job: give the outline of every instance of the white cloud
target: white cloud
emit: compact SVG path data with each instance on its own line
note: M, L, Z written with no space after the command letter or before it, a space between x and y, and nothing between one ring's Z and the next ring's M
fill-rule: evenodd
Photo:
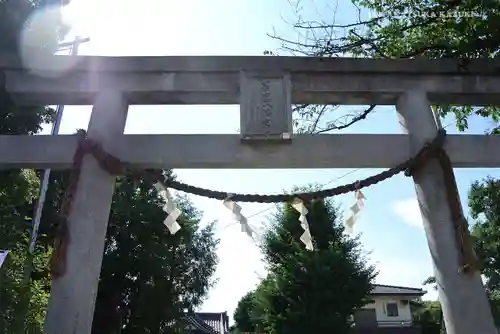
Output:
M398 216L406 223L414 227L423 228L422 219L419 206L417 199L413 198L407 198L409 199L400 200L393 203L391 207L392 211Z

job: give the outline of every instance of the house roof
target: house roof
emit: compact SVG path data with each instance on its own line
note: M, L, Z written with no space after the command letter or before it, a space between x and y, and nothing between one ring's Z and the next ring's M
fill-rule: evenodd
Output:
M375 296L395 296L393 295L402 296L422 296L426 294L426 291L420 288L416 288L397 286L387 285L375 284L373 289L370 295Z
M227 312L217 313L197 312L192 313L187 313L182 317L181 322L185 329L195 329L203 333L210 334L221 334L221 327L224 328L224 332L227 332L229 329L229 318ZM172 321L167 325L171 326L176 322Z
M219 313L199 312L186 314L182 319L183 324L184 323L187 328L193 328L198 330L203 333L212 334L220 334L222 327L226 333L229 329L229 318L226 312Z
M227 312L218 313L206 312L197 312L196 311L195 316L202 321L208 326L213 329L216 333L220 333L220 329L223 328L226 330L229 328L229 318L227 314Z
M219 334L221 330L217 331L216 332L216 328L208 324L195 313L196 314L191 314L184 317L184 320L187 325L190 325L196 329L201 331L202 333L213 334Z

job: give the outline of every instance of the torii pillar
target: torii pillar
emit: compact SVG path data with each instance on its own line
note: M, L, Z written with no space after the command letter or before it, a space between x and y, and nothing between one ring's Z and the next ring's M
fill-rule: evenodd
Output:
M428 244L433 261L435 275L447 333L452 334L497 334L487 296L479 272L467 273L461 273L460 253L457 241L455 228L447 197L443 175L443 170L437 160L433 159L427 163L413 177L414 182ZM435 137L440 126L430 107L426 92L421 90L408 91L400 97L397 106L398 113L402 126L409 136L412 157L426 143Z
M100 168L95 158L87 154L83 160L77 189L68 221L69 243L66 255L66 272L61 276L53 279L48 309L46 316L44 328L44 334L87 334L91 333L94 310L103 255L106 233L116 178ZM127 115L128 105L121 92L112 90L105 90L98 92L92 112L87 133L89 137L100 143L105 150L110 150L124 131Z

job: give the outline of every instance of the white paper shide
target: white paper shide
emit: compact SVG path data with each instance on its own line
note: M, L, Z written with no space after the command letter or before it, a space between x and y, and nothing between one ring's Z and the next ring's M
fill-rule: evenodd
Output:
M157 181L154 185L160 197L164 200L165 204L163 207L163 209L168 215L164 221L165 226L168 228L171 234L174 234L180 230L181 228L177 221L178 217L183 213L178 209L175 202L168 189L161 183Z
M308 210L307 209L302 200L298 198L295 198L292 204L292 207L299 212L300 216L299 217L300 224L304 231L300 238L300 239L305 245L307 250L311 250L312 251L314 249L312 241L312 237L309 229L309 225L307 219Z
M255 233L249 224L247 218L241 213L242 209L238 204L231 200L231 196L228 196L223 202L223 204L226 208L230 210L232 214L232 218L236 221L240 223L241 229L241 231L245 233L251 238L255 240L254 235Z
M363 209L364 205L364 200L366 199L361 190L356 190L355 193L355 202L350 208L351 214L345 223L345 232L349 234L353 232L353 228L359 216L360 211Z

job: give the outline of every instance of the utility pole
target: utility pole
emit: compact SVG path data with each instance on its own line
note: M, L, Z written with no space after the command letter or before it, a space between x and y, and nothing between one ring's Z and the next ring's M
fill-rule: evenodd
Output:
M44 170L44 173L42 179L40 192L35 211L35 216L33 220L33 225L30 237L30 241L28 249L28 258L31 258L34 252L42 213L51 172L50 168ZM75 56L78 52L80 44L82 44L90 41L90 38L82 38L77 35L73 41L62 43L58 45L62 48L70 47L70 56ZM54 123L52 124L51 135L58 135L62 119L64 109L64 105L58 105L56 109L56 118ZM32 265L32 260L28 266L29 270L25 270L25 279L31 277Z
M24 265L24 273L22 285L25 289L24 290L25 295L21 297L22 310L27 313L29 304L31 297L31 292L29 288L31 275L33 270L33 254L35 250L39 227L49 181L50 177L51 169L45 169L41 181L41 187L39 197L37 201L28 248ZM59 44L60 49L70 47L70 56L74 56L77 55L79 47L82 44L90 41L90 38L82 38L77 35L73 41L66 42ZM56 109L56 118L54 123L52 124L51 135L58 135L62 119L64 109L64 105L58 105ZM18 317L20 322L15 326L24 333L24 320L22 317Z
M44 170L44 175L43 173L39 198L37 203L34 220L33 221L33 226L30 238L30 241L28 250L30 255L32 255L34 251L38 234L39 227L47 190L50 177L51 169L49 168ZM88 38L83 38L76 36L74 40L70 42L61 43L59 46L64 48L69 46L71 51L70 52L70 56L74 56L78 54L79 45L85 43L91 40ZM52 124L51 135L58 135L61 123L64 110L64 105L58 105L56 109L56 121Z

